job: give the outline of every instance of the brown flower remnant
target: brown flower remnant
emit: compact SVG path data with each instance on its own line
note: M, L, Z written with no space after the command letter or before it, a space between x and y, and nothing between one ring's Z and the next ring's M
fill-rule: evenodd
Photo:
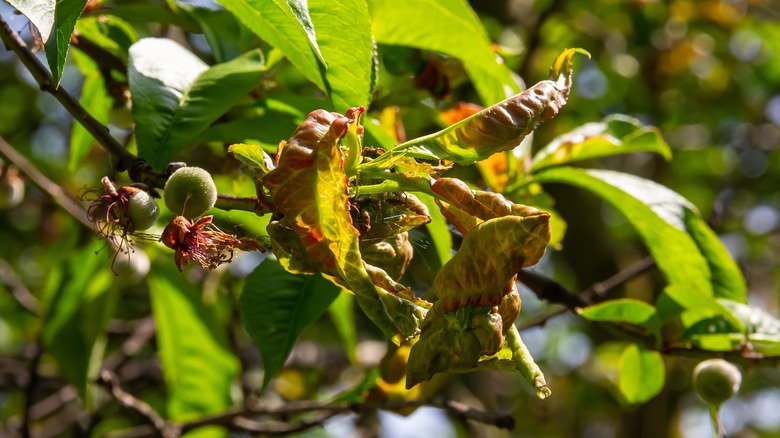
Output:
M87 217L93 224L97 233L116 247L116 253L128 253L132 248L132 242L131 237L150 240L156 240L156 236L136 232L130 213L130 199L140 192L148 189L144 184L138 184L131 186L124 186L117 190L112 181L107 177L103 177L101 181L104 189L90 189L83 194L82 198L91 202L87 210Z
M214 269L223 263L227 263L232 260L235 250L252 251L265 251L264 247L258 242L249 238L241 238L223 232L212 223L212 216L205 216L193 222L182 216L177 216L166 226L160 239L164 245L175 250L175 263L181 273L183 266L187 265L191 259L206 269Z

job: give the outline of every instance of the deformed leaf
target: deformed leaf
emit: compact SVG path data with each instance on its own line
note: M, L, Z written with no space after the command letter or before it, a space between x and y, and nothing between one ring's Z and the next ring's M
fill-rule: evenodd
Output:
M460 179L444 177L437 180L431 187L433 191L464 212L483 221L504 216L511 215L527 217L548 214L535 208L511 202L498 193L472 190Z
M316 110L310 114L287 142L281 145L277 158L277 167L261 178L262 184L270 193L274 211L281 219L271 222L268 229L274 251L286 269L304 272L320 272L340 280L340 284L354 292L361 307L375 324L389 337L399 334L399 327L389 315L364 265L358 246L358 232L352 225L349 210L347 183L339 143L350 128L351 120L343 115L322 110ZM414 333L403 333L404 338Z
M144 38L131 46L128 79L133 98L133 114L135 118L139 154L157 168L163 167L177 153L184 149L200 133L227 111L257 83L266 69L260 51L251 51L229 62L209 67L193 54L172 40L159 38Z
M430 379L434 374L449 371L475 369L481 356L494 354L501 350L503 343L502 329L503 325L502 316L491 311L489 306L477 307L467 306L452 312L446 310L440 302L436 302L426 316L421 328L422 334L411 350L407 367L406 389L410 389L416 384Z
M281 370L297 338L303 330L318 319L341 292L340 288L318 275L298 275L289 273L275 260L267 258L247 277L239 303L242 321L247 330L262 354L264 370L264 385L268 384Z
M631 404L639 404L649 400L660 392L664 385L665 379L665 368L662 357L657 351L647 350L635 344L630 344L622 353L619 364L618 387L625 400Z
M547 167L571 163L590 159L637 152L654 152L660 154L667 160L671 159L671 150L662 137L658 129L654 127L643 126L638 120L628 116L620 115L611 115L600 122L588 123L579 127L572 131L556 138L534 156L531 167L531 172L536 172Z
M435 291L446 310L452 311L465 306L473 306L498 305L505 294L511 291L508 287L519 269L536 264L544 254L549 238L549 215L540 211L538 215L524 217L518 216L507 216L489 220L477 226L466 235L460 249L452 259L446 263L436 276L434 282Z
M438 132L402 143L395 148L395 152L410 151L426 151L444 160L450 160L463 165L467 165L486 158L496 152L511 150L520 144L522 140L544 122L555 117L567 100L571 86L571 59L575 51L568 49L559 55L554 66L560 64L564 66L557 69L551 69L551 78L538 83L525 91L487 108L469 117Z

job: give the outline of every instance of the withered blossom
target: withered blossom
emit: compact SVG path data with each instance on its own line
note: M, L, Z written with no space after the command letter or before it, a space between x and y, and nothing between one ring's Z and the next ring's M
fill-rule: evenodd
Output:
M175 250L175 262L179 271L192 260L197 263L205 269L215 269L220 265L231 261L235 250L252 251L265 251L264 247L258 242L249 238L242 238L223 232L212 223L212 216L205 216L193 222L182 216L177 216L166 226L160 239L164 245Z

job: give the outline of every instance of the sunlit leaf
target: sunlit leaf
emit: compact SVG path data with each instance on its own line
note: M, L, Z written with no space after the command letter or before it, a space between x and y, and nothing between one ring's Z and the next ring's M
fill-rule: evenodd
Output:
M286 13L291 13L300 24L308 39L312 49L322 64L327 67L326 61L319 49L316 34L308 9L308 0L273 0L276 5Z
M53 77L53 84L55 87L59 86L70 45L70 40L77 21L88 0L57 0L53 23L51 33L45 44L46 57Z
M536 176L535 181L543 183L557 182L578 186L595 194L609 203L624 215L637 231L669 283L663 298L671 298L679 307L659 306L659 315L664 322L686 308L703 307L710 308L729 317L728 313L715 299L709 265L691 236L686 232L684 219L687 211L692 211L694 207L686 200L669 189L647 180L619 172L599 170L584 171L568 167L547 169Z
M653 334L659 334L661 323L656 311L655 307L645 302L632 299L616 299L583 308L580 314L586 319L591 321L608 322L617 322L630 323L644 328L649 332Z
M322 90L326 90L326 85L321 63L312 48L309 38L301 24L289 10L280 8L276 2L265 0L218 0L221 4L249 29L262 39L280 50L291 63L309 80Z
M330 98L336 111L343 113L350 107L368 106L372 91L371 84L374 67L374 46L371 33L371 24L366 3L361 0L308 0L308 10L315 28L318 44L327 65L325 72L326 86L324 90Z
M554 75L551 79L540 82L523 92L487 108L465 119L438 132L408 141L397 146L394 151L427 151L443 159L450 160L463 165L467 165L486 158L496 152L511 150L518 146L522 140L544 122L555 117L567 101L571 84L569 79L572 71L571 60L574 53L573 49L566 49L556 60L556 64L562 60L565 66L559 71L553 71Z
M267 258L247 277L240 300L241 317L244 325L262 354L264 370L264 385L268 384L281 370L297 338L303 330L319 318L340 293L341 289L318 275L298 275L289 273L275 260Z
M138 141L139 154L157 168L162 168L176 154L182 150L202 131L229 109L252 88L256 85L266 69L261 54L255 50L229 62L209 67L194 55L172 40L155 38L145 38L134 44L130 50L129 83L133 98L133 112L136 122L136 133Z
M599 122L587 123L566 134L558 137L535 155L532 162L531 171L535 172L548 167L608 156L638 152L654 152L660 154L667 160L671 159L671 151L663 139L657 128L644 126L637 120L631 117L622 115L612 115Z
M408 46L446 54L461 60L483 102L489 104L503 100L509 95L517 93L519 89L509 69L499 60L479 19L465 0L416 0L410 1L370 0L368 4L371 13L374 36L379 44Z
M619 364L618 387L625 400L632 405L646 402L659 393L665 384L665 368L662 357L658 352L644 349L636 344L630 344L622 353Z
M36 27L44 43L48 41L55 21L55 11L58 0L7 0L8 3L28 18Z
M684 220L686 229L707 261L711 274L714 297L729 299L742 303L746 303L747 287L745 280L738 266L716 234L705 222L700 216L690 211L686 211Z
M198 290L170 263L154 265L154 270L148 279L162 371L168 391L167 406L167 417L173 420L185 420L223 411L231 405L230 391L233 381L238 377L239 365L238 359L229 348L224 328L219 322L216 315L217 307L213 304L206 304Z
M238 160L242 163L261 172L261 174L265 174L271 171L275 166L273 159L258 146L249 144L233 144L228 148L228 152L234 156Z

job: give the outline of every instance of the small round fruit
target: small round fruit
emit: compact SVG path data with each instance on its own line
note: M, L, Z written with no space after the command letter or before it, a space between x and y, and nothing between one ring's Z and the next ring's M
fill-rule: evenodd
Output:
M206 170L196 167L182 167L175 171L169 178L164 189L164 200L167 207L171 212L191 219L202 215L216 204L217 194L216 186L211 176Z
M742 377L740 372L736 366L722 359L709 359L700 363L695 367L693 375L693 381L694 389L699 396L707 402L713 405L719 405L733 396L738 390L740 386Z
M137 189L129 195L128 210L128 214L132 230L137 231L145 230L149 228L155 223L159 213L159 208L154 198L143 190ZM132 187L127 188L132 190Z

